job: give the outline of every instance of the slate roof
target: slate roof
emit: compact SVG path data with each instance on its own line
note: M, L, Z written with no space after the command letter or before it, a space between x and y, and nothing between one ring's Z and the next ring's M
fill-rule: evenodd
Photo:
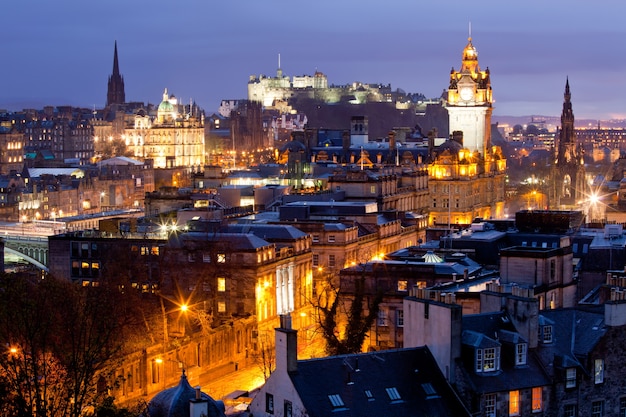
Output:
M169 245L173 247L179 247L184 246L185 242L192 241L206 241L208 245L210 243L218 242L233 251L248 251L272 245L271 243L252 234L226 233L186 232L188 233L174 234L170 235Z
M434 358L427 347L391 350L298 361L298 370L290 375L291 380L301 399L309 417L333 416L342 417L358 417L399 415L420 417L431 416L450 416L461 417L470 415L447 382L438 367ZM330 395L335 396L335 407L330 399Z
M196 398L196 390L190 385L184 371L178 385L174 387L164 390L155 395L148 405L148 415L151 417L190 417L190 408L189 401ZM209 417L221 417L225 416L225 407L223 402L213 400L207 393L201 392L201 398L209 403Z
M581 366L581 363L597 345L606 332L604 321L604 305L586 310L569 308L541 311L541 315L550 321L552 328L552 343L539 343L538 352L549 372L554 372L554 366L570 367ZM557 358L557 364L555 364L553 358Z
M500 369L492 372L476 373L474 367L473 352L465 352L463 356L465 361L461 363L461 370L473 391L479 393L505 392L527 388L550 385L551 381L534 349L528 349L526 365L516 366L513 358L505 353L506 343L513 343L523 341L505 312L490 313L469 315L464 315L462 319L463 334L462 341L464 345L478 348L493 347L501 344L500 361Z
M273 241L280 240L282 241L299 239L305 237L307 234L293 226L289 225L249 224L232 224L225 227L222 231L229 233L250 233L268 241Z

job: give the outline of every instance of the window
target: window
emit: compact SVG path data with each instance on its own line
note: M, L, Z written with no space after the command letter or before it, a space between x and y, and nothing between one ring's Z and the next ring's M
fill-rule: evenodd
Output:
M520 343L516 345L516 365L525 365L527 361L527 344L525 343Z
M620 398L619 399L619 414L617 414L621 417L626 417L626 397L622 397Z
M336 266L336 262L335 255L331 255L333 254L329 255L329 259L328 266L332 268L334 268Z
M434 387L433 387L431 383L424 383L420 385L422 386L422 388L426 394L428 400L429 399L437 398L439 397Z
M404 311L402 310L396 310L396 326L399 327L403 327L404 325Z
M566 378L565 387L568 388L572 388L576 387L576 368L572 367L573 368L567 368L566 371Z
M595 384L599 384L604 382L604 360L602 359L595 359L594 364L594 382Z
M577 415L577 408L576 404L567 404L565 405L564 406L564 417L576 417Z
M312 257L312 266L314 267L318 267L319 265L319 254L313 254Z
M371 185L370 188L370 193L372 194L376 194L376 187L375 185Z
M335 235L329 235L328 238L328 242L330 243L334 243L335 241Z
M312 237L312 242L315 243L319 243L320 239L319 238L319 234L314 234Z
M600 417L604 416L604 402L603 400L599 400L597 401L593 401L592 404L592 410L591 417Z
M209 263L211 262L211 258L210 254L206 253L203 253L202 255L202 259L203 263Z
M266 412L272 414L274 413L274 401L273 394L267 393L266 394Z
M532 390L532 411L533 413L542 411L543 400L542 399L542 387L533 387Z
M386 388L387 395L388 395L391 401L400 401L401 399L401 397L399 393L395 387L391 387L393 388Z
M483 358L482 371L485 372L494 371L498 369L499 355L499 348L484 348L483 351Z
M387 319L387 313L385 310L381 309L378 313L378 326L388 326Z
M217 280L217 291L220 292L225 292L226 290L226 278L222 277L218 277Z
M513 390L515 391L510 391L509 396L509 415L511 416L515 416L519 415L520 411L520 394L518 390Z
M542 339L543 343L552 343L552 326L550 325L545 325L543 326L542 327Z
M292 403L290 401L286 400L284 402L284 417L293 417Z
M224 301L220 301L216 304L218 304L218 313L225 313L226 311L226 303Z
M368 401L374 401L374 398L372 392L369 390L365 390L364 393Z
M399 280L397 283L397 291L402 292L406 292L408 288L408 284L407 280Z
M495 417L496 415L496 394L486 394L484 398L484 405L485 417Z
M328 397L330 401L333 408L337 408L344 407L344 403L340 395L336 394L330 394L332 395L328 395Z
M151 249L151 255L153 255L158 256L159 254L159 247L157 246L152 246Z
M225 263L226 261L226 254L222 253L218 253L217 256L217 263Z
M476 361L476 372L487 372L494 371L499 369L500 357L500 347L496 348L492 348L476 349L476 353L475 357Z

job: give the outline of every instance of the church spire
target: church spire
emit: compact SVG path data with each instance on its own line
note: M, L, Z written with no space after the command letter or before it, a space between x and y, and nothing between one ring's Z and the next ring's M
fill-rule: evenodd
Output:
M119 71L118 56L117 47L117 43L115 40L114 47L114 60L113 65L112 76L119 76Z
M106 105L107 107L116 104L121 104L125 103L124 81L119 71L119 67L117 47L117 43L115 40L114 49L113 69L112 73L109 77L108 81L107 100Z

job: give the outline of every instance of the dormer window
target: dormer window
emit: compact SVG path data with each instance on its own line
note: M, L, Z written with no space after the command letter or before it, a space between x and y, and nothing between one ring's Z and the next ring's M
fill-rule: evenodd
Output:
M516 344L516 354L515 365L519 366L522 365L526 365L527 361L527 344L525 343L520 343Z
M475 362L476 366L475 368L477 373L492 372L500 369L500 347L495 347L491 348L476 349Z

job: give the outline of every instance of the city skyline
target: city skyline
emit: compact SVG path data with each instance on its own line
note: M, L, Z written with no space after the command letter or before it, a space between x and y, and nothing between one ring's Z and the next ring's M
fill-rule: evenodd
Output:
M4 42L5 61L0 78L0 107L11 110L48 105L70 105L101 108L105 105L107 77L111 74L114 41L118 43L120 71L125 81L127 101L159 103L164 87L184 102L195 101L209 113L216 111L221 99L246 99L249 75L275 76L280 53L283 73L290 76L324 72L332 85L356 82L391 84L392 88L437 98L448 87L450 67L459 68L471 21L471 36L479 54L480 68L490 68L494 93L494 116L558 115L562 106L564 82L569 77L577 119L626 118L626 84L621 75L626 72L626 57L617 42L626 32L620 21L626 6L615 0L604 1L601 8L586 2L575 3L557 0L544 4L534 0L517 4L483 0L469 4L459 1L419 4L401 0L382 6L372 1L319 1L307 8L282 0L272 2L202 3L191 0L155 4L145 0L130 2L86 3L75 0L60 2L32 1L5 4L5 21L0 31Z

